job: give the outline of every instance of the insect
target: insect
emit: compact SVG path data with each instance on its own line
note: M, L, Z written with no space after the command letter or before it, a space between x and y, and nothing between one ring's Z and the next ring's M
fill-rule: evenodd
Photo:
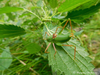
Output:
M47 50L51 44L52 43L53 43L54 51L55 49L54 58L55 56L55 55L57 52L55 45L55 44L60 43L61 43L61 46L73 46L74 48L74 58L75 60L76 51L76 47L73 45L66 45L62 43L68 42L71 38L72 37L74 36L72 28L71 21L72 20L68 19L65 24L62 28L61 30L58 34L57 36L57 32L58 28L60 28L62 27L57 27L55 33L52 35L51 35L47 32L45 32L45 36L47 33L48 37L45 39L49 42L50 42L45 50L45 53L50 53L48 52L47 51ZM71 31L72 32L65 35L63 35L61 34L63 30L64 29L68 22L70 22Z

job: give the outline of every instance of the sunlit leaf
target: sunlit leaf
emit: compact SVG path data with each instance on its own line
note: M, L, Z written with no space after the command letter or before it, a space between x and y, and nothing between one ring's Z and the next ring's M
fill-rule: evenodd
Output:
M0 14L5 13L15 12L18 11L23 10L23 8L17 7L3 7L1 8L0 9Z
M91 0L66 0L65 2L61 4L61 5L58 9L59 12L64 12L69 11L85 3Z

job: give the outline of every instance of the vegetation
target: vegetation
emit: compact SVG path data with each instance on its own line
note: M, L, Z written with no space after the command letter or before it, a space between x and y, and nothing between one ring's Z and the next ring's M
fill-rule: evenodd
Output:
M96 75L93 71L94 68L96 68L100 67L100 46L99 48L100 42L100 26L99 28L100 20L100 11L99 13L100 5L100 1L98 0L0 0L0 74L3 75L81 75ZM73 31L74 36L65 42L61 42L59 43L52 41L50 41L54 43L55 47L52 44L48 47L48 44L51 42L47 40L48 35L45 34L46 31L49 35L53 35L55 32L57 27L64 27L65 24L70 18L71 22L69 21L66 25L61 34L67 36L67 35L72 33L72 29ZM59 35L58 33L60 32L62 28L58 28L57 32L57 36ZM72 46L64 46L63 44L70 45L74 45ZM46 48L47 48L49 53L45 53ZM55 53L55 49L56 47L57 53ZM62 40L64 39L60 38L58 39ZM75 52L76 49L76 54Z

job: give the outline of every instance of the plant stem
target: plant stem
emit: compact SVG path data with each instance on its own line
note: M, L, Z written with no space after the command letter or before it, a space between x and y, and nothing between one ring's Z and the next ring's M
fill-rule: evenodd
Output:
M46 13L43 8L42 6L41 8L43 11L46 16Z
M32 1L34 0L31 0L32 5L35 6L37 5ZM39 10L35 9L39 16L41 17L41 16L38 11Z
M65 19L64 21L60 23L60 26L65 22L69 19Z
M44 24L47 30L50 34L51 35L52 35L45 22L44 23Z
M29 68L30 70L38 75L39 75L39 73L35 71L35 70L30 67ZM26 63L21 60L18 61L25 66L28 65Z
M24 10L29 12L41 20L41 18L37 15L31 11L26 9L24 9Z

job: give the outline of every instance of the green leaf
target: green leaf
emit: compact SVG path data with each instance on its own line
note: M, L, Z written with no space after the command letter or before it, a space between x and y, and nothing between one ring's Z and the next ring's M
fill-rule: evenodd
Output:
M26 33L24 29L20 27L12 25L4 25L0 24L0 38L13 37L25 34Z
M95 6L93 6L89 8L82 10L78 10L70 12L69 12L67 17L65 18L70 18L72 20L76 22L80 22L87 18L88 18L94 14L99 11L100 7L100 3Z
M2 71L6 69L11 65L12 61L12 57L8 46L7 48L2 50L5 50L1 53L0 58L0 70L2 70Z
M76 32L75 31L74 35L77 36L81 34L82 34L83 30L80 31Z
M53 9L54 8L57 6L57 0L49 0L50 5Z
M58 9L59 12L64 12L69 11L85 3L91 1L89 0L67 0L62 4L61 5Z
M41 48L38 44L34 43L29 44L26 48L27 50L30 54L37 53L41 50Z
M41 46L35 43L27 42L29 41L24 41L23 44L25 45L26 49L30 54L34 54L37 53L41 50Z
M90 0L90 1L78 7L76 10L89 8L92 6L97 5L100 1L98 0Z
M76 51L77 49L75 61L74 58L74 49L72 47L58 46L56 45L57 52L54 60L54 49L52 45L51 45L48 50L50 53L48 55L49 65L51 65L55 72L56 71L60 70L60 73L64 72L65 75L81 75L77 73L81 73L83 75L95 75L93 72L94 67L90 62L91 60L88 56L87 58L87 54L84 50L85 49L79 46L81 45L77 46L76 47ZM77 40L72 40L67 43L67 44L71 45L72 43L76 41ZM78 42L74 43L74 44L78 44L76 43ZM86 53L86 55L84 54Z
M4 8L0 8L0 14L13 12L19 11L24 9L23 8L17 7L2 7Z
M72 38L74 39L69 39L71 40L65 43L60 43L63 44L70 45L74 45L76 48L76 56L74 60L74 47L65 46L61 46L59 43L59 45L55 43L55 45L57 52L55 56L55 59L54 57L55 51L52 44L49 46L48 51L49 52L48 55L49 64L52 68L54 72L57 71L55 72L60 72L60 74L64 73L64 75L81 75L79 74L84 75L95 75L93 71L94 67L90 62L92 60L87 56L89 55L85 50L85 48L81 47L81 46L80 42L76 39ZM65 29L62 33L65 35L67 35L68 31L66 30ZM54 28L50 30L52 34L55 32L56 28ZM46 31L45 26L44 28L44 34ZM46 41L47 46L48 44L50 43ZM59 31L60 30L56 31L59 32Z
M57 15L56 15L52 17L52 20L60 20L65 18L65 16Z

